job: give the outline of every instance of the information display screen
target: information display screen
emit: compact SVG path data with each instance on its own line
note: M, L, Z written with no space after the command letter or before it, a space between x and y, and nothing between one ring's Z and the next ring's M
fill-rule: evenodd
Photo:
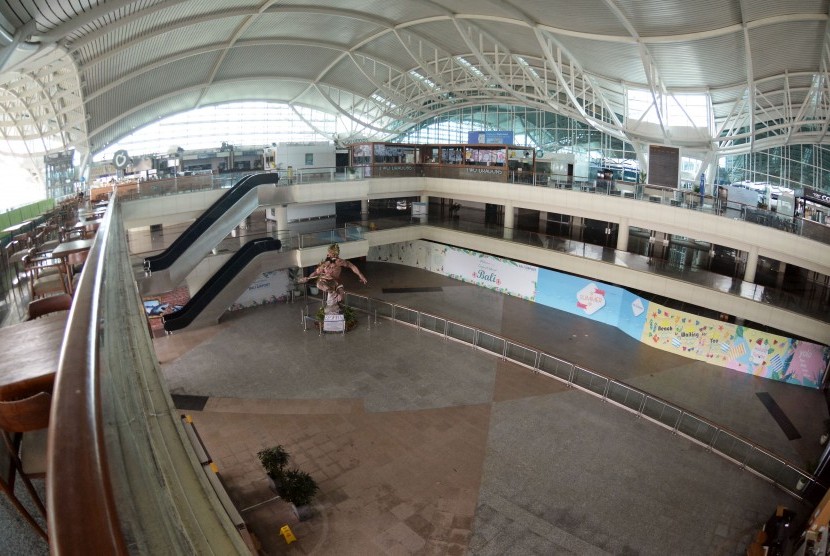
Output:
M649 150L649 159L647 181L650 184L677 188L679 187L680 165L680 148L655 145L650 145Z

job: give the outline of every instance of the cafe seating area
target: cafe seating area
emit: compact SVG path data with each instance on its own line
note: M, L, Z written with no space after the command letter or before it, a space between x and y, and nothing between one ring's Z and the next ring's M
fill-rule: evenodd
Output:
M96 206L80 198L62 203L36 218L16 224L3 231L0 267L0 339L7 348L0 366L0 491L37 535L47 541L46 512L42 495L45 486L32 479L44 479L46 472L46 443L53 386L59 363L60 349L77 282L107 207L106 202Z
M25 220L0 231L2 250L0 254L0 294L6 301L5 310L0 316L0 325L6 325L27 320L27 303L54 296L72 295L74 289L90 248L107 208L107 202L94 204L80 197L74 197L60 203L52 209L32 219Z
M49 540L45 529L18 497L15 484L19 478L36 509L45 522L46 516L45 504L32 483L32 478L45 478L47 458L47 436L52 393L42 391L22 399L0 400L0 434L2 441L0 450L0 488L25 520L42 538Z

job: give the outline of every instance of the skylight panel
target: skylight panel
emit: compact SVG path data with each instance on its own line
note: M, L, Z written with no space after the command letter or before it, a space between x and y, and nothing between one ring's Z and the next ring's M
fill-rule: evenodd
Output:
M709 105L708 96L705 94L694 93L690 94L682 94L676 93L667 98L667 121L669 126L684 127L692 126L705 129L708 128L709 120Z
M396 109L397 105L388 99L384 97L377 93L372 93L371 98L376 102L391 109Z
M485 78L484 73L479 70L479 69L462 57L459 56L455 58L457 62L461 65L471 73L480 78Z
M438 86L433 82L416 71L410 69L409 74L418 81L424 84L433 89L437 90Z
M523 67L526 71L538 79L539 77L538 73L535 70L524 58L520 56L516 56L515 58L519 65Z
M640 121L659 124L658 112L654 103L654 100L650 91L630 88L626 90L626 116L629 121Z

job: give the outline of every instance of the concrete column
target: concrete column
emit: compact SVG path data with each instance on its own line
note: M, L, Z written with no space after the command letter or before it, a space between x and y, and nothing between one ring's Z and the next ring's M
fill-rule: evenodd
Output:
M628 218L621 218L618 227L618 236L617 240L616 249L620 251L627 251L628 241L629 237L629 233Z
M275 207L275 213L277 224L277 229L282 229L284 230L288 228L287 205L279 205Z
M369 207L368 200L361 200L360 216L362 221L364 222L368 220L369 211Z
M506 203L504 206L504 239L512 239L513 235L513 229L515 225L515 219L514 208L512 204Z
M420 197L420 201L425 204L426 209L427 213L425 213L421 218L420 216L420 221L422 224L426 224L428 220L428 216L427 216L429 204L429 195L421 195Z
M747 253L747 260L745 272L743 280L747 282L754 283L755 279L758 261L758 251L757 247L753 246Z
M776 280L776 288L782 288L785 280L786 263L780 262L779 260L778 265Z
M547 229L547 219L548 213L545 211L539 211L539 222L538 229L540 233L545 234Z

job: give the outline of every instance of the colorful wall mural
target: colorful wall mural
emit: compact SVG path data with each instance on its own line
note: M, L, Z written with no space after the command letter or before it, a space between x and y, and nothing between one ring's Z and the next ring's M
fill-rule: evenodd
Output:
M820 387L830 356L830 348L814 343L792 339L671 309L648 301L620 287L463 249L419 240L369 248L368 260L399 263L420 268L521 298L617 327L630 336L653 347L705 362L756 376L814 388Z
M709 363L761 377L815 388L819 388L828 357L828 348L813 343L796 340L736 325L673 310L655 303L649 303L646 326L642 330L641 341L649 345Z

